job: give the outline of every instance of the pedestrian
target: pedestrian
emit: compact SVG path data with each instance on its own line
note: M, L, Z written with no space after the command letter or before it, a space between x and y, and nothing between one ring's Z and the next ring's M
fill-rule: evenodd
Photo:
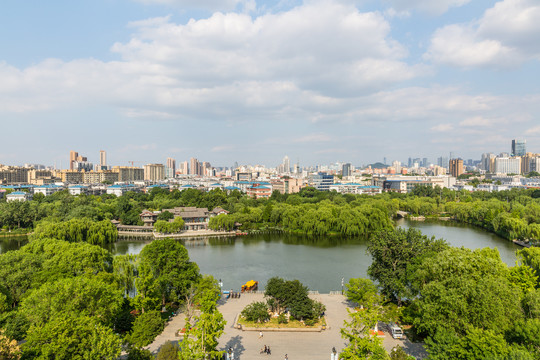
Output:
M261 330L259 333L259 339L263 338L263 334Z
M267 348L267 355L271 355L271 350L269 346Z
M289 359L287 354L285 354L284 360L288 360Z

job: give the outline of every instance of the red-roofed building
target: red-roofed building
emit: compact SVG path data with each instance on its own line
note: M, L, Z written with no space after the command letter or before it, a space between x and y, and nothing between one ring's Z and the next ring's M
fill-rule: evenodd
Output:
M246 193L247 195L256 199L261 198L268 198L271 196L272 192L272 188L264 185L257 184L253 184L252 186L246 188Z

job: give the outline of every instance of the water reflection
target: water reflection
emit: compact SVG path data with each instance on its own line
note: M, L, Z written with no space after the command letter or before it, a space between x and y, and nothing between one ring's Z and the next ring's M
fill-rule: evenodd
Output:
M8 237L0 237L0 254L4 253L8 251L17 250L28 243L28 237L26 236L10 236Z

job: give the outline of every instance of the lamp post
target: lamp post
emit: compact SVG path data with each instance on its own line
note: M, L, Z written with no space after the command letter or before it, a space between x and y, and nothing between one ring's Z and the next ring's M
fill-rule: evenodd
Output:
M344 278L342 278L341 281L341 289L342 287L341 292L342 296L344 293Z

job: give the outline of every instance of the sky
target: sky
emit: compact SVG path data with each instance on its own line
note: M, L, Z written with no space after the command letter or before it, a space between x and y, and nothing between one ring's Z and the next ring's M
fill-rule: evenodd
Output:
M110 165L164 163L169 156L180 162L194 157L220 167L242 164L277 166L285 155L305 166L343 161L355 165L420 157L436 163L437 157L452 154L467 159L479 159L483 152L509 152L512 139L527 139L527 150L540 153L540 2L536 0L290 0L272 1L250 0L29 0L0 2L0 164L18 165L36 163L68 168L69 151L73 149L97 164L100 150L106 150Z

